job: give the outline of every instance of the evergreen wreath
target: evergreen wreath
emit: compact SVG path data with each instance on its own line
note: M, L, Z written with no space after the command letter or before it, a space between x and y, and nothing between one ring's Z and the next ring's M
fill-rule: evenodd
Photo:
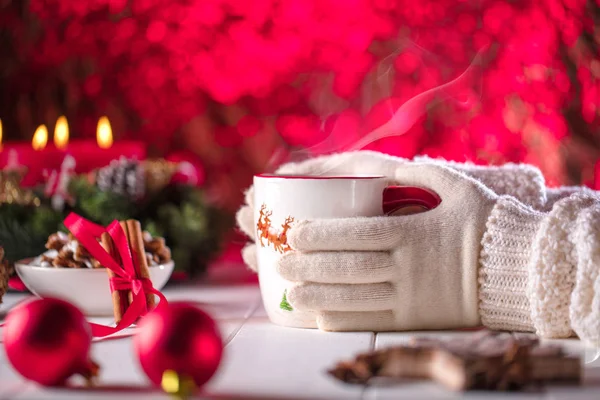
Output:
M43 188L37 188L33 190L40 200L39 204L0 203L0 247L4 248L5 258L9 264L24 259L37 256L44 252L47 239L51 234L59 231L68 232L61 221L72 211L96 223L106 226L115 220L136 219L140 221L144 230L148 231L154 236L164 237L166 243L171 249L176 271L182 271L192 277L203 273L209 261L219 253L225 235L234 225L233 216L206 201L203 190L194 186L166 181L158 186L147 173L140 183L138 170L143 171L143 163L132 160L120 160L90 174L74 176L69 182L68 193L72 200L61 210L53 209L51 198L44 195ZM128 183L109 177L120 168L132 177L135 173L135 188L131 178ZM115 184L106 184L109 180Z

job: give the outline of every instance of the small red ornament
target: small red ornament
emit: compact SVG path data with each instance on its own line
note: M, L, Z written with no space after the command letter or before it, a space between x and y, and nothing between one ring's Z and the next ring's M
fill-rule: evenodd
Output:
M134 337L134 347L142 367L149 379L157 386L165 385L165 379L174 373L181 380L192 380L196 388L206 383L215 373L221 361L223 345L219 330L212 318L202 310L188 303L182 302L169 303L169 307L162 311L154 311L148 314L140 321L138 333Z
M3 332L3 340L7 357L16 371L26 378L46 386L56 386L64 384L66 380L75 374L83 375L88 381L98 373L98 366L90 360L89 353L92 339L90 326L81 311L71 304L62 300L50 298L45 298L28 302L18 306L7 315Z
M186 184L199 187L205 182L205 171L203 166L200 161L199 157L188 151L178 151L170 154L165 160L178 163L178 169L172 177L170 183Z

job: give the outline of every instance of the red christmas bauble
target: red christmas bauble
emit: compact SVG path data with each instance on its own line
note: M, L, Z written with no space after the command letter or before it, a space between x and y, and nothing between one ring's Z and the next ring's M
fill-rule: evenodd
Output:
M8 359L16 371L26 378L43 385L50 386L62 385L70 377L75 374L80 374L89 379L97 374L97 365L90 360L89 353L92 339L90 326L81 311L71 304L62 300L50 298L45 298L28 302L14 308L7 316L3 332L4 346Z
M204 183L206 177L204 168L200 161L199 157L188 151L180 151L169 154L166 158L167 161L175 162L178 163L178 168L172 177L170 183L186 184L199 187Z
M139 359L142 368L150 380L156 385L160 385L166 371L172 371L182 378L193 380L196 387L200 387L214 375L221 361L223 345L220 333L213 319L203 311L189 303L181 302L169 303L169 307L162 310L149 313L140 321L138 333L134 337L134 347Z

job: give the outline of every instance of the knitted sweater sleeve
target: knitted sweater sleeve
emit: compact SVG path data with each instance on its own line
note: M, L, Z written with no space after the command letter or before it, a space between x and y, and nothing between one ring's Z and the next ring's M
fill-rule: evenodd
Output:
M482 323L491 329L526 331L533 331L543 337L554 338L576 335L593 343L600 343L600 197L593 191L577 192L556 201L549 212L538 212L510 197L501 197L489 217L482 243L479 274L479 309Z
M581 194L593 196L597 192L584 186L562 186L564 187L552 188L546 188L546 201L544 207L541 208L541 210L545 211L549 211L554 207L555 203L574 194Z
M477 165L470 163L461 163L439 159L433 159L426 156L416 156L413 161L420 162L435 163L458 170L474 178L482 183L498 195L508 195L514 197L523 203L531 206L536 209L541 209L547 204L545 180L543 175L539 169L531 165L525 164L508 163L503 165L497 166Z

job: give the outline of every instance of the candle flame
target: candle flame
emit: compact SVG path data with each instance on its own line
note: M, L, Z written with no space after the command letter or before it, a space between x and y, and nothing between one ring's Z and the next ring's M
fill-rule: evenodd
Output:
M36 130L33 137L32 142L32 146L34 150L40 150L44 149L47 143L48 139L48 131L46 126L44 125L40 125Z
M111 126L109 121L107 117L104 116L99 119L97 129L97 142L100 148L107 149L111 147L113 142L113 138Z
M67 145L69 140L69 128L67 120L65 116L60 116L56 123L54 134L54 143L56 147L60 149L64 149Z

